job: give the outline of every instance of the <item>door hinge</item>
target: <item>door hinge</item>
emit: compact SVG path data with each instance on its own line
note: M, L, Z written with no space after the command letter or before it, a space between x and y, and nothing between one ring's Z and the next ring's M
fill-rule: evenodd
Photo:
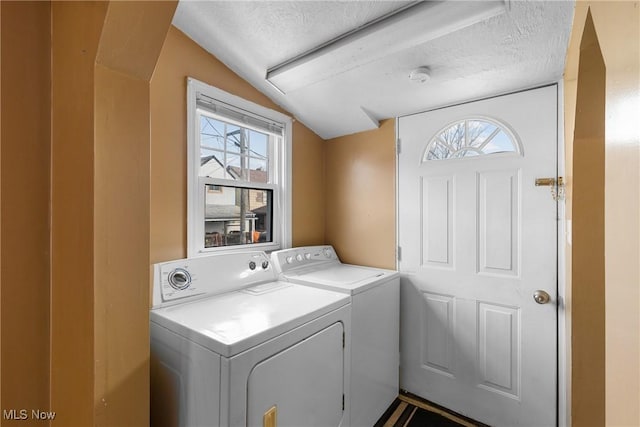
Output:
M345 396L343 393L342 398L342 411L344 411L345 407Z
M396 141L396 148L397 154L400 154L401 150L401 141L399 137Z
M401 248L399 245L397 248L397 260L400 261L401 261Z

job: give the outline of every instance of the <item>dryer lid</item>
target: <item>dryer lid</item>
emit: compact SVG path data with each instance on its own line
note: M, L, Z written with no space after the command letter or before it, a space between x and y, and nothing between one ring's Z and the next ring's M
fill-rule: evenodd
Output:
M151 321L161 325L225 357L230 357L304 324L349 303L349 296L343 293L297 285L285 282L275 282L215 296L188 303L159 308L150 312Z

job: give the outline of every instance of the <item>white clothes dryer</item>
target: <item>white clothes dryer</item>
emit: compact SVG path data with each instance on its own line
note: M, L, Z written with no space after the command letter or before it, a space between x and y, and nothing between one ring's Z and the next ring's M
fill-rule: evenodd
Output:
M349 426L349 377L351 305L346 294L278 281L268 256L262 252L244 252L180 260L154 265L153 304L150 314L151 362L151 418L153 426L209 427L216 426L319 426Z
M350 425L354 427L372 427L398 395L399 387L399 272L375 268L342 264L331 245L294 248L277 251L271 254L272 261L282 280L322 289L346 293L352 297L351 350Z

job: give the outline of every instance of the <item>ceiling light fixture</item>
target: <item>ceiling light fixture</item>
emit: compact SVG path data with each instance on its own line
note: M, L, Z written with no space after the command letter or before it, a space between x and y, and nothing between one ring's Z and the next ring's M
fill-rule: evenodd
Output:
M508 0L461 1L447 0L445 1L417 1L322 44L300 55L268 69L266 73L266 80L281 92L286 93L318 82L392 54L427 42L505 12Z

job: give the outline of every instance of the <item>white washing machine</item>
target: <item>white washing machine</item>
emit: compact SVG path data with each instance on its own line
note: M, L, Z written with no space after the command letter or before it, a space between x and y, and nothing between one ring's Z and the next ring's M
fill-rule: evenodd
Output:
M151 358L151 426L293 426L349 426L349 377L351 305L347 294L279 281L267 255L262 252L246 252L181 260L154 265L153 306L150 312Z
M276 251L271 254L273 264L283 280L318 288L341 292L350 295L352 299L351 346L351 375L350 424L354 427L372 427L379 418L398 395L399 387L399 273L395 271L352 265L342 264L331 246L311 246Z

